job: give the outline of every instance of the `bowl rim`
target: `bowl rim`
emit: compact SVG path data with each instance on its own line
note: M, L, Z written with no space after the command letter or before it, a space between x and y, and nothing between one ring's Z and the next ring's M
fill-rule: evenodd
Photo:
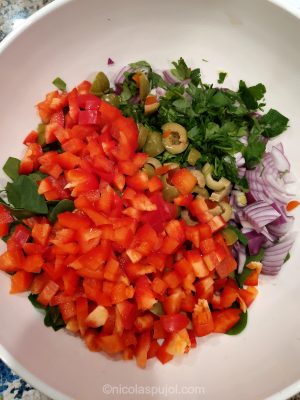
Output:
M52 387L30 372L9 353L1 343L0 346L0 357L9 368L10 368L35 388L51 398L57 400L73 400L73 399ZM63 5L71 2L74 0L54 0L29 16L23 23L8 34L0 43L0 56L14 41L16 39L34 23L53 11L59 8ZM300 392L300 377L299 379L280 391L264 399L266 400L286 400ZM300 20L300 7L298 8L290 4L283 0L264 0L270 3Z

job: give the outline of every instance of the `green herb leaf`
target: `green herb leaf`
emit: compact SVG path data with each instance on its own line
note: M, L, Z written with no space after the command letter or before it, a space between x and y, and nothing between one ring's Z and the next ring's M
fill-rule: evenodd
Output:
M231 335L236 335L240 333L246 328L248 319L248 314L247 309L245 313L242 312L239 320L231 329L226 332L226 334Z
M177 78L180 80L184 80L188 78L190 78L191 73L191 69L189 68L185 62L182 57L177 61L179 62L172 62L175 68L171 70L172 74Z
M8 182L6 186L6 190L9 203L15 207L15 208L33 212L39 214L47 214L48 210L45 199L40 195L38 193L38 189L37 184L29 177L24 175L20 175L13 183Z
M36 183L47 177L48 175L45 174L39 171L36 171L28 175L28 176L32 181Z
M246 259L245 265L246 263L246 265L251 262L260 262L263 258L265 251L262 247L256 255L249 255Z
M227 72L220 72L219 75L218 82L219 84L223 84L227 75Z
M59 77L58 77L54 79L52 83L60 90L62 91L66 91L66 83Z
M44 310L47 308L44 305L40 304L37 300L38 295L36 294L31 293L28 297L28 298L34 307L38 309Z
M284 260L284 263L288 261L289 260L291 256L290 257L290 253L288 253Z
M9 157L4 166L3 165L3 170L9 178L11 178L13 181L17 179L19 175L19 171L20 161L19 159L13 157Z
M149 63L146 61L142 60L134 63L130 63L129 66L135 69L142 69L146 68L147 69L151 69L151 67Z
M55 223L56 220L58 215L59 214L66 211L73 211L75 207L74 204L75 203L71 200L66 199L62 200L56 205L54 207L49 214L49 216L48 218L51 223Z
M242 233L238 228L230 224L227 227L227 228L232 230L237 236L239 241L245 246L248 244L248 240L247 236Z
M264 125L263 137L264 136L270 138L276 137L277 136L287 129L288 125L289 119L274 109L270 109L267 114L266 114L260 118L260 124Z

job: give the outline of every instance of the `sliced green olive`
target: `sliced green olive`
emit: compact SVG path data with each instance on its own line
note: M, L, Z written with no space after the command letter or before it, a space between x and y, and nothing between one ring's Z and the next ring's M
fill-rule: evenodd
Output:
M149 178L153 177L155 174L155 169L151 164L147 163L145 164L144 165L142 169L147 174Z
M219 202L223 200L225 196L227 196L229 193L231 188L231 184L229 182L229 185L224 188L224 189L220 191L216 191L214 192L210 195L210 199L214 201Z
M107 77L103 72L99 72L96 76L92 84L90 91L91 93L101 97L104 93L108 91L110 87L110 83Z
M213 166L212 166L208 163L207 163L203 166L202 171L202 172L204 175L205 177L207 174L211 174L212 173L214 169Z
M196 185L193 190L193 193L197 193L199 196L200 197L207 199L208 199L210 195L209 194L208 190L204 188L201 188L197 185Z
M229 246L230 246L237 242L238 238L237 234L231 229L229 228L225 228L221 233L228 247Z
M186 225L194 226L192 225L197 225L197 222L192 219L191 218L188 211L186 210L182 210L181 213L181 218L188 224Z
M141 150L145 144L147 140L148 136L150 132L150 130L144 126L145 125L139 123L138 126L138 132L139 130L138 139L138 149Z
M170 185L167 181L167 174L166 174L162 176L162 181L164 185L163 194L164 199L169 202L172 202L175 198L179 196L179 192L174 186Z
M214 180L211 174L212 173L209 173L205 175L206 186L211 189L216 191L220 191L229 186L230 185L230 181L223 177L218 180L219 181Z
M164 314L164 311L161 303L159 302L158 302L154 304L150 310L150 312L158 316L160 316Z
M147 161L147 165L148 164L152 165L155 169L160 168L162 165L159 160L156 160L158 159L152 157L148 157Z
M220 206L222 207L223 211L221 215L223 219L227 222L232 218L232 214L233 214L232 208L229 203L224 202L220 202Z
M148 79L146 75L142 72L139 75L139 95L141 100L144 101L148 95L150 91L150 84Z
M159 107L159 103L158 101L150 104L145 104L144 107L144 111L146 115L149 115L157 111Z
M162 141L165 148L169 153L173 154L177 154L181 153L186 150L188 146L188 142L187 133L186 129L181 125L176 123L167 123L162 126L163 133L163 137Z
M191 169L190 171L194 176L197 180L197 184L200 188L204 188L205 186L205 178L202 172L196 169Z
M118 107L120 102L119 99L119 98L116 94L112 93L107 93L109 94L104 94L102 97L103 100L108 103L116 107Z
M152 157L155 157L164 151L165 149L162 143L162 138L160 133L155 131L150 131L147 138L145 145L143 147L143 151Z
M214 216L221 215L223 211L223 210L220 205L217 205L213 208L209 209L209 212Z
M178 163L170 162L171 163L166 163L163 165L169 166L170 170L173 169L180 168L180 165Z
M194 148L192 148L189 153L188 156L187 161L190 165L194 166L199 159L200 159L201 155L201 153L197 150Z

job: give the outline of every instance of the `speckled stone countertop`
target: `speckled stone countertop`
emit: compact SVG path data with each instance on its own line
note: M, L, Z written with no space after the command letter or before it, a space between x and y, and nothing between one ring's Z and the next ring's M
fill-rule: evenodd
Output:
M0 41L4 40L4 37L24 21L29 16L36 11L47 4L52 2L54 0L0 0ZM32 388L24 381L3 365L0 359L0 400L12 400L16 399L39 400L52 400ZM285 0L291 5L300 9L300 0ZM291 400L300 400L300 394L290 399Z

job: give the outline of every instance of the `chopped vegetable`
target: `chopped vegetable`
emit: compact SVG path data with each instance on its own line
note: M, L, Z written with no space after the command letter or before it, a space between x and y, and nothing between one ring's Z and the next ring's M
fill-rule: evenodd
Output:
M58 77L54 79L52 83L60 90L62 91L66 91L66 83L59 77Z

